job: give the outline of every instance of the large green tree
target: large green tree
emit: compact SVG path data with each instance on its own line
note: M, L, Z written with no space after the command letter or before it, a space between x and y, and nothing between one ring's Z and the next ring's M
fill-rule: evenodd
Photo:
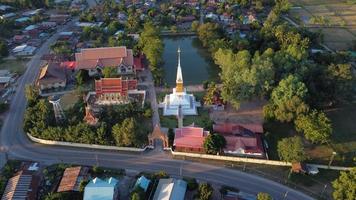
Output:
M201 200L209 200L211 199L213 195L213 191L214 191L211 185L207 183L201 183L200 185L199 183L198 192L198 199Z
M313 111L307 114L298 116L296 120L295 121L296 131L304 133L304 134L306 138L307 139L314 143L325 143L329 141L330 136L332 133L332 128L330 120L329 120L325 114L325 113L315 110L313 110Z
M299 115L307 113L310 107L305 103L306 96L308 91L305 84L299 80L300 79L293 75L290 75L284 79L280 81L277 87L273 89L271 96L269 105L264 107L264 114L266 118L274 118L282 122L290 122L297 118Z
M218 24L216 23L209 22L207 23L202 24L198 27L197 32L198 36L204 47L209 47L212 43L214 41L218 39L222 36L220 28Z
M287 162L301 162L307 159L304 149L304 147L302 142L302 138L298 136L294 136L294 137L285 138L278 142L277 148L280 159Z
M334 188L333 197L336 200L355 200L356 198L356 169L355 167L348 171L341 171L340 174L339 178L332 182L333 188Z
M222 150L226 145L226 141L224 137L222 135L213 133L214 134L210 134L205 138L204 143L204 148L206 153L211 154L216 154L221 152Z
M139 126L134 118L127 118L121 123L119 123L113 126L112 130L112 134L116 142L117 147L118 146L140 146L141 137L145 137L142 134L142 130L140 130Z
M270 194L262 192L259 192L257 196L257 200L272 200L272 198Z
M3 40L0 40L0 58L3 57L5 57L9 55L9 53L7 45Z
M274 70L271 55L272 57L273 52L271 49L267 49L261 56L259 52L255 53L253 57L251 55L247 50L241 51L235 54L230 50L219 49L214 55L215 63L219 65L222 70L220 76L223 82L222 95L223 99L231 103L238 108L241 102L250 100L257 97L262 97L267 94L274 82Z

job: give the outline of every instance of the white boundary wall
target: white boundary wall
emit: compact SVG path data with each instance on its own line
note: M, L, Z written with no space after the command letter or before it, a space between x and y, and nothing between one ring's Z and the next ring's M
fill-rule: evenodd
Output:
M189 153L172 151L172 155L179 156L185 156L189 157L205 159L218 160L224 161L243 162L251 163L262 164L270 165L285 166L291 166L292 164L288 162L261 159L247 158L240 157L224 156L213 155L205 154Z
M146 149L150 149L155 148L152 146L147 146L144 148L124 147L109 146L105 145L87 144L78 143L66 142L57 141L47 140L41 139L34 137L28 133L27 134L27 135L31 141L42 144L51 145L68 146L72 147L89 148L107 150L127 151L136 152L142 152L146 150Z

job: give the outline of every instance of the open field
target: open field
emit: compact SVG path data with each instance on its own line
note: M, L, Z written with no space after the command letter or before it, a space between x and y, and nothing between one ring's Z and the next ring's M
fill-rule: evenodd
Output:
M328 164L328 163L334 150L337 154L334 159L333 165L341 165L354 166L355 162L354 158L356 158L356 125L355 121L356 117L356 104L350 104L348 105L344 105L341 107L326 111L327 115L331 119L333 128L332 140L331 144L317 145L310 144L309 142L305 142L306 150L311 161L315 163ZM277 148L277 142L281 139L285 137L293 136L295 133L295 131L292 124L285 124L274 122L269 122L265 124L266 138L268 142L269 148L269 153L270 159L278 159Z
M20 75L24 73L26 69L26 65L28 61L28 59L13 59L9 60L0 60L0 70L8 70L12 73L16 73Z
M347 3L347 1L337 0L290 0L293 6L290 10L289 15L292 19L300 25L306 27L310 28L310 30L314 32L321 31L324 35L324 43L332 49L337 50L346 50L351 49L352 41L356 40L356 3Z

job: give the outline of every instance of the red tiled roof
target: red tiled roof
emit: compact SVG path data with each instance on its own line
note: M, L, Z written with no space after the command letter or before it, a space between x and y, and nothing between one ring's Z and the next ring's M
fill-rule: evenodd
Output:
M126 96L129 90L133 90L137 89L137 80L133 79L134 80L123 80L120 78L101 78L100 80L96 80L95 83L95 90L97 95L99 95L107 93L118 93L123 96Z
M104 48L96 48L82 49L80 53L76 53L75 56L77 64L77 68L80 69L92 69L98 66L104 67L109 66L117 66L121 64L122 63L132 66L134 64L133 57L133 53L131 49L126 49L126 47L106 47Z
M240 124L230 123L219 123L213 125L213 129L215 132L222 133L232 133L238 131L242 128L244 128L256 133L263 133L263 125L261 124L252 124L243 123L245 124L239 123Z
M203 146L204 140L208 133L203 130L203 128L195 127L182 127L184 128L179 128L175 129L175 133L174 146L178 147L193 148L202 148Z
M59 186L57 192L74 191L79 191L79 185L82 179L87 175L88 169L84 167L82 167L78 166L80 167L74 167L66 168L63 175Z
M144 68L142 61L143 59L143 55L138 56L140 57L134 57L134 61L132 62L134 62L134 66L135 70L143 70Z
M74 61L64 61L66 62L61 62L60 66L64 68L72 70L76 68L76 62Z
M213 127L214 132L217 132L222 134L225 138L227 143L225 149L224 147L224 151L229 151L233 152L237 150L238 149L242 149L247 153L262 153L264 152L262 142L260 135L253 131L241 125L229 123L224 123L220 124L214 124Z

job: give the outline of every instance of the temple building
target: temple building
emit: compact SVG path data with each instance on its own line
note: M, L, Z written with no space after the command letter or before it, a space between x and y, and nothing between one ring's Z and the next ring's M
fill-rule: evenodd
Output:
M126 75L135 73L133 52L132 49L128 49L124 46L119 47L110 47L96 48L82 49L80 53L75 53L76 65L76 69L79 70L83 69L88 71L89 76L93 76L97 75L106 67L112 67L116 68L118 75Z
M201 105L198 101L197 103L193 94L188 94L186 93L186 89L184 88L182 72L180 61L180 49L178 49L178 65L177 69L176 86L177 87L173 88L173 93L166 95L164 101L161 105L163 109L163 115L165 116L172 115L176 116L183 115L197 115L197 107Z
M102 78L99 80L95 80L95 93L89 93L89 99L91 95L95 97L95 104L100 105L111 105L126 104L132 102L130 101L135 101L139 102L143 104L145 97L145 91L137 89L137 80L133 79L111 78Z

